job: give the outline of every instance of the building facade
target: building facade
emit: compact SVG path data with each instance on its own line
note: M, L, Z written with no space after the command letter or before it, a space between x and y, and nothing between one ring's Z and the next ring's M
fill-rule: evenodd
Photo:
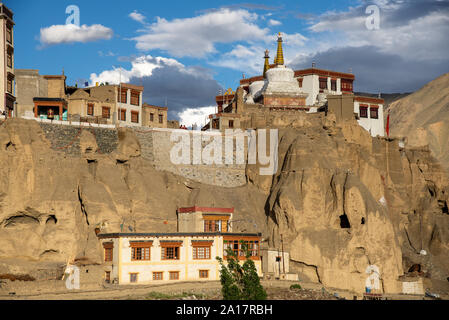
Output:
M8 117L14 117L15 100L16 101L14 90L15 85L14 60L14 29L13 12L4 5L5 4L0 3L0 49L3 54L0 60L0 97L1 95L0 104L0 114L4 114Z
M146 127L159 128L167 128L168 124L167 120L168 108L166 107L162 107L151 105L144 103L142 107L142 126Z
M119 284L145 284L176 281L215 281L220 280L220 265L216 257L220 257L226 262L228 248L232 249L242 263L246 259L242 244L243 241L248 246L250 257L254 262L259 276L262 276L262 267L260 250L261 234L247 233L231 233L233 208L214 208L192 207L190 208L178 208L178 230L183 232L169 233L113 233L97 234L104 253L104 281Z
M307 69L294 71L284 65L281 34L278 38L278 47L274 64L269 64L268 50L265 54L265 59L263 75L240 80L240 86L232 96L217 96L216 99L218 112L209 116L209 122L201 130L223 130L237 128L243 129L256 128L270 116L277 117L283 111L287 112L289 116L295 116L295 112L303 112L314 113L328 110L344 112L345 116L341 120L357 119L358 123L373 136L385 136L383 112L384 100L379 98L355 96L353 90L355 76L351 73L345 73L315 68L315 65ZM329 107L329 99L332 99L333 106ZM351 108L346 107L350 99ZM339 102L331 98L336 96ZM337 104L341 105L335 109ZM344 105L344 110L340 108Z

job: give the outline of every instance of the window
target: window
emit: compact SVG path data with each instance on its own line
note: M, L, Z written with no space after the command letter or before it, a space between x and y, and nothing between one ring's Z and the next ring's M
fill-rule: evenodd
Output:
M194 246L193 249L193 259L198 260L203 260L210 259L210 252L211 247L209 246Z
M161 259L164 260L179 260L180 256L179 255L180 247L178 246L164 246L166 247L162 247L162 255Z
M229 120L229 128L234 128L234 120Z
M370 109L370 118L374 119L378 119L378 106L371 106Z
M151 257L151 252L152 242L132 242L130 243L131 251L131 260L134 261L149 261Z
M110 271L106 271L105 274L105 281L106 283L110 283L111 279L111 273Z
M11 45L12 43L12 27L8 25L6 27L6 39Z
M131 99L130 103L133 105L139 106L140 98L140 92L136 91L132 91L131 94Z
M136 123L140 122L139 121L139 112L135 111L131 111L131 122Z
M299 88L300 87L304 86L303 85L303 78L297 78Z
M353 84L352 80L342 79L341 80L341 91L345 91L352 92L353 90Z
M359 110L359 114L360 118L368 118L368 106L362 105L360 105Z
M319 87L322 91L323 90L328 88L327 83L328 79L327 81L327 78L319 78Z
M102 107L102 118L109 119L110 117L110 107Z
M124 121L126 121L126 109L119 109L119 120Z
M218 217L210 218L206 216L207 217L203 217L204 221L204 232L228 232L228 217Z
M130 273L130 283L136 283L138 280L138 273Z
M103 244L104 250L104 258L105 262L109 261L113 261L113 243L105 243Z
M88 104L87 107L87 115L92 116L94 116L94 104Z
M179 271L170 271L169 274L169 280L179 280Z
M7 66L11 68L12 68L12 53L7 52Z
M127 103L127 94L128 90L126 89L121 89L121 95L119 91L118 97L118 101L121 103Z
M245 259L245 253L243 249L241 241L245 242L248 248L250 254L250 258L255 259L260 259L259 248L259 241L257 240L248 240L234 239L230 239L228 240L224 240L224 252L223 254L225 258L227 255L227 249L230 248L232 249L239 259Z
M11 94L12 94L13 88L12 90L13 84L12 86L13 80L8 78L7 81L7 92Z
M199 270L199 278L204 279L209 278L209 270Z
M338 80L334 79L332 80L331 81L331 90L333 91L337 91L337 81Z
M154 272L152 273L153 275L153 280L163 280L163 272Z
M153 122L154 122L154 113L150 113L150 121Z
M159 115L159 123L162 124L163 122L163 115Z

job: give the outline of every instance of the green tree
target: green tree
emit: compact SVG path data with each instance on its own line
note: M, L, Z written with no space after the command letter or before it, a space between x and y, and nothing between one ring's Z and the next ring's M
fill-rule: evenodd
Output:
M247 245L244 241L240 241L241 247L246 257L246 259L243 264L240 264L237 254L230 248L226 249L227 257L227 266L220 257L216 257L221 266L220 275L220 279L222 286L222 294L224 300L266 300L267 296L266 292L260 282L260 280L253 260L250 259L250 252Z

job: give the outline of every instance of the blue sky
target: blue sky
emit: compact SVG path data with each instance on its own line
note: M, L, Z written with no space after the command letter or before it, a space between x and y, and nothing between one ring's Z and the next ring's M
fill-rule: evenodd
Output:
M64 68L68 84L103 81L114 83L120 80L145 85L144 101L164 106L166 99L170 110L170 116L187 122L209 113L221 86L236 88L243 72L248 76L260 74L263 62L263 50L269 48L272 57L276 47L276 32L283 32L285 41L285 55L288 66L296 69L310 66L313 60L319 67L346 72L351 68L356 77L355 89L359 91L378 92L401 92L417 90L424 84L449 70L447 33L449 35L449 0L354 0L225 2L221 1L120 1L49 0L45 1L14 0L3 2L14 11L15 29L15 68L39 69L41 74L60 74ZM66 7L76 5L80 11L80 26L66 26ZM375 15L366 9L374 4L379 12L379 28L369 29L365 22Z

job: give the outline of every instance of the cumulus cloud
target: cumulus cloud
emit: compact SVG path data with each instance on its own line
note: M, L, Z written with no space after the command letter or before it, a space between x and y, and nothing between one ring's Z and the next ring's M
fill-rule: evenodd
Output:
M143 24L145 23L146 17L140 13L135 10L133 12L129 14L129 17L133 20Z
M272 26L278 26L282 24L280 21L272 19L271 18L268 22L269 25Z
M441 58L446 55L449 49L449 43L446 39L449 32L449 1L443 0L418 0L414 1L396 0L377 0L375 1L363 1L362 5L355 7L343 12L328 12L322 15L310 26L310 30L315 33L332 33L338 36L339 43L332 41L328 42L328 49L335 46L362 46L373 45L380 48L382 52L397 54L406 59L424 60ZM366 8L373 3L378 6L380 13L380 28L376 30L369 30L366 26L367 17Z
M98 74L93 73L90 77L91 84L98 82L106 82L117 84L121 81L144 86L144 101L150 104L165 106L166 101L169 108L169 119L180 119L187 116L194 117L204 113L196 113L191 110L204 107L215 105L215 96L219 93L220 86L213 78L210 70L201 67L191 66L186 66L174 59L162 57L154 57L150 55L138 57L131 61L131 67L128 69L122 67L104 71ZM188 108L190 111L183 114ZM182 123L187 125L187 121Z
M258 18L257 14L248 12L247 10L231 10L224 8L219 10L202 14L191 18L168 20L158 17L156 22L146 27L143 34L134 38L137 48L144 51L156 49L163 50L176 57L203 57L207 54L216 52L215 45L219 43L232 43L238 41L246 41L265 40L269 30L266 28L260 28L255 22Z
M208 116L211 114L216 113L216 106L205 106L207 107L192 108L188 108L178 113L180 124L187 125L185 126L190 127L196 124L198 129L202 127L209 122Z
M85 25L79 26L72 24L68 24L64 25L54 25L40 30L40 40L41 44L46 45L52 45L64 43L71 43L80 42L82 43L95 41L100 40L106 40L111 39L113 35L113 31L109 28L102 25L96 24L89 26Z
M356 76L356 90L378 92L413 91L445 72L449 71L449 59L447 55L449 48L447 37L449 33L449 0L362 0L358 6L350 8L344 11L330 11L316 17L311 18L309 30L311 31L307 48L296 56L290 64L296 68L310 67L312 61L316 62L318 67L334 69L347 72L350 67ZM373 4L378 6L380 19L379 30L369 30L366 25L366 20L372 12L366 10L368 6Z

